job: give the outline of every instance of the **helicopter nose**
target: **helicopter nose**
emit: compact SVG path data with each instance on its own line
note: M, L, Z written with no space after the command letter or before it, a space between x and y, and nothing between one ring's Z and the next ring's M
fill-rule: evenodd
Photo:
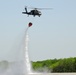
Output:
M39 12L40 15L43 13Z
M39 12L40 15L43 13Z

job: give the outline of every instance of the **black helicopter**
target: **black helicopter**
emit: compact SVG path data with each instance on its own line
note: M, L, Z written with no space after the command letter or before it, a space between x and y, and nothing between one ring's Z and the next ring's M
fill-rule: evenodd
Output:
M39 18L42 14L41 11L38 10L47 9L53 9L51 8L32 8L34 9L29 12L27 11L27 7L25 7L25 12L22 12L22 14L27 14L29 17L29 15L33 15L35 18L35 16L39 16Z

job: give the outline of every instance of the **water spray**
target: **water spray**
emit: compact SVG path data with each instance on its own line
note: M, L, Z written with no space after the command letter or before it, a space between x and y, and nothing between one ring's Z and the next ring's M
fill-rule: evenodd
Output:
M25 30L25 34L22 35L24 36L22 36L20 44L18 44L18 47L17 44L14 44L14 46L13 50L17 50L16 52L19 53L19 55L17 55L13 53L13 55L18 56L20 55L21 57L22 58L15 60L17 61L13 61L9 62L8 60L6 61L4 61L0 62L0 75L27 75L32 73L31 63L30 63L28 50L28 46L29 38L27 33L28 29L28 28L32 26L32 23L30 22L29 21L27 29ZM18 43L20 42L15 42ZM15 47L16 45L17 47ZM20 40L20 39L19 38L19 40ZM15 48L16 49L14 49L14 48ZM18 51L19 51L20 52L18 52Z
M30 63L28 51L28 40L29 42L28 33L27 35L28 28L32 26L32 23L30 21L26 30L25 39L25 62L27 70L28 75L29 74L32 73L31 64Z

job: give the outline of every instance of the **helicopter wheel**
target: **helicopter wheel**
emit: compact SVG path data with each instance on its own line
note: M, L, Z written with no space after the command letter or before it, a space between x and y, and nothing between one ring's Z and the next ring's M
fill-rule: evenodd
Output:
M33 15L34 17L36 16L34 15Z
M39 15L38 15L39 17L41 16Z

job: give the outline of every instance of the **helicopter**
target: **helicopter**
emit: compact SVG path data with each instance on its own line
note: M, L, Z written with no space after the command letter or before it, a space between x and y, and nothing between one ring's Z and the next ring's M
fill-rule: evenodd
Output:
M25 7L25 12L22 12L22 14L27 14L29 17L29 15L33 15L35 18L35 16L39 16L39 18L42 14L41 11L38 10L47 9L53 9L51 8L32 8L32 11L31 9L29 13L27 10L27 7Z

